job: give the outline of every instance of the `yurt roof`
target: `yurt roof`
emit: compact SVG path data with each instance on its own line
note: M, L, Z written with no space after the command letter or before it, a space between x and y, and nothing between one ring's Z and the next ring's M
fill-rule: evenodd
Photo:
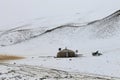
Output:
M75 52L73 51L68 49L64 49L61 51L59 51L64 53L69 52Z

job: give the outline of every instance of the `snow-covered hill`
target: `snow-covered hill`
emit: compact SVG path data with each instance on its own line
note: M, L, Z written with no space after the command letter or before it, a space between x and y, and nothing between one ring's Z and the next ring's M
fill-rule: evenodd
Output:
M40 36L48 37L48 42L54 41L59 42L65 46L67 42L68 44L76 42L76 40L82 40L99 39L103 39L119 36L120 30L119 32L120 26L120 10L119 10L114 13L110 15L109 16L102 19L86 23L82 24L78 23L75 23L74 20L76 20L76 17L75 17L71 19L66 18L63 22L61 18L56 19L56 18L52 20L54 21L52 22L56 22L54 20L57 20L58 22L54 24L54 23L48 22L43 20L39 20L30 24L25 25L14 28L1 32L0 37L0 44L1 46L5 46L14 44L22 42L26 40L32 39L33 38L38 37L42 39L42 37ZM73 19L73 22L69 22L72 21ZM82 39L81 37L82 35ZM70 42L71 41L73 42Z
M20 25L17 27L6 30L1 30L0 37L0 42L1 48L0 52L3 53L10 54L27 55L34 55L55 56L57 51L59 47L63 48L66 47L70 48L74 50L78 49L80 52L81 53L89 53L96 50L100 50L104 52L107 50L113 50L117 48L119 48L119 43L118 43L120 39L119 36L120 36L119 33L120 15L119 17L120 12L119 10L114 13L102 19L97 20L82 24L77 22L80 20L76 20L80 17L76 16L71 18L70 16L65 18L66 17L57 17L50 19L52 18L42 18L35 20L30 23L28 23L25 25L22 24L22 26Z
M25 79L30 80L36 79L35 80L74 80L113 80L120 80L120 41L120 2L119 0L18 0L12 0L8 1L4 0L0 0L0 12L1 10L0 17L0 54L5 54L21 56L26 57L22 60L6 61L0 61L0 79L9 80L21 80ZM55 58L59 48L64 48L66 47L75 51L77 49L79 53L83 55L82 57L68 58ZM92 56L92 52L98 51L103 54L100 56Z
M93 36L99 38L104 38L116 36L116 35L119 36L120 31L119 33L120 28L119 24L120 26L120 10L119 10L114 13L100 20L89 23L89 24L92 28L91 27L91 31L93 31Z

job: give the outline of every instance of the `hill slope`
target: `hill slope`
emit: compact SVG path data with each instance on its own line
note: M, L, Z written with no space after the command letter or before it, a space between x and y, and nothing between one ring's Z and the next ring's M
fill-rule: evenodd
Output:
M68 38L69 41L71 38L81 39L81 35L83 40L83 37L87 37L84 39L89 38L87 39L94 38L92 39L101 38L109 38L113 36L119 36L120 22L120 10L119 10L109 16L105 18L91 22L87 24L83 25L82 25L78 23L70 23L62 24L59 26L51 28L49 27L44 27L46 26L34 28L35 24L34 25L30 24L26 25L11 29L1 32L0 37L0 44L1 46L5 46L13 44L19 43L23 41L28 40L35 37L42 35L52 35L50 34L54 35L55 38L60 37L59 39L60 41L60 38ZM40 24L38 25L36 26L39 26L41 24L39 23L36 24ZM30 27L33 26L32 28ZM62 33L62 37L61 35Z
M74 49L74 50L77 49L84 52L84 51L87 52L96 50L100 49L99 50L113 49L112 45L113 46L114 44L114 48L118 48L119 46L118 41L119 43L119 31L120 25L119 27L120 21L120 15L119 17L120 11L118 11L105 18L91 22L85 24L73 23L68 23L67 21L63 23L59 22L59 26L55 27L57 25L52 25L48 27L40 26L39 22L36 24L35 22L34 25L30 24L22 26L1 32L0 39L0 45L3 46L9 46L7 47L1 47L1 52L4 53L2 52L8 53L6 52L13 53L17 54L16 53L25 55L24 53L26 53L26 55L33 54L40 55L55 55L58 48L61 47L63 48L66 47ZM17 42L17 46L12 44L16 44ZM10 46L7 45L12 45L12 47ZM42 20L40 23L42 24ZM61 26L60 24L61 23ZM30 40L31 39L33 40ZM21 44L18 44L19 43ZM109 44L110 43L112 44ZM104 45L101 45L102 44Z

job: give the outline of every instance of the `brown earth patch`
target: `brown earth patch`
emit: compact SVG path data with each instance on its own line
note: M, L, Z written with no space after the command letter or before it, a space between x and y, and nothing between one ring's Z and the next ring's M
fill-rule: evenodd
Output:
M15 60L24 59L25 57L13 55L4 55L0 54L0 61L4 60L2 61L7 60Z

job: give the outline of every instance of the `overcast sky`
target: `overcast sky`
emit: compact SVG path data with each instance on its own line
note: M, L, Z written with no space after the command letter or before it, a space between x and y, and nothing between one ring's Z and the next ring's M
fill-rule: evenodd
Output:
M0 0L0 26L2 25L6 25L12 23L18 23L16 22L32 19L39 18L39 17L60 15L69 14L80 12L94 11L101 10L116 10L120 9L120 0Z

